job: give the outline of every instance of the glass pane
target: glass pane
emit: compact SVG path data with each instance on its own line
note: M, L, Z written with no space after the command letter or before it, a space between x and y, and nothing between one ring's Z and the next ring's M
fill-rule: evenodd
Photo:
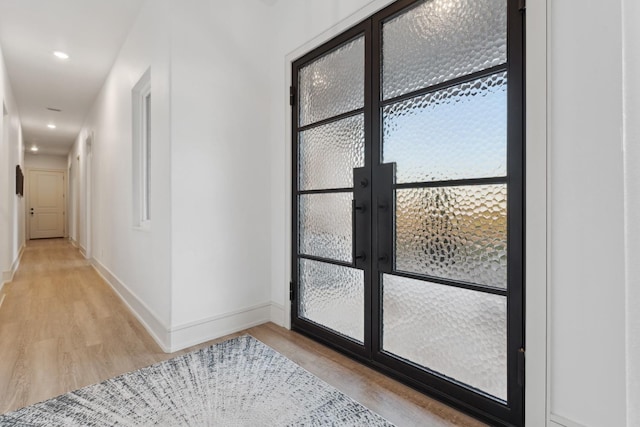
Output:
M299 190L343 188L353 187L353 168L364 166L364 115L359 115L321 126L310 129L299 134Z
M383 350L406 359L504 400L507 396L506 327L506 297L484 293L389 275L383 275Z
M388 99L461 76L505 63L506 55L507 2L503 0L431 0L422 2L417 6L383 24L383 99Z
M303 126L309 124L350 111L362 108L364 104L364 38L360 37L329 53L302 68L299 73L299 125Z
M352 206L353 192L345 193L311 194L299 196L299 252L303 254L338 260L348 262L352 262Z
M506 288L507 264L507 190L506 185L478 185L457 187L400 189L396 191L396 268L400 271L413 272L502 288Z
M300 316L362 343L364 339L364 274L362 270L319 262L300 258L299 263L300 303L299 310Z
M397 162L396 181L400 183L506 176L507 100L507 86L506 73L499 73L491 76L386 106L383 110L383 152L384 162Z

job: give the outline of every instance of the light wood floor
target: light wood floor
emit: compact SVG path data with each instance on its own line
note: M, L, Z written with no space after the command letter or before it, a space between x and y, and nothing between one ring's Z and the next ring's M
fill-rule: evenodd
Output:
M170 358L233 336L249 333L356 400L399 426L482 426L479 422L390 379L301 335L269 323L172 354L165 355L110 288L72 246L63 239L29 241L13 282L6 284L0 295L5 297L0 309L0 414Z

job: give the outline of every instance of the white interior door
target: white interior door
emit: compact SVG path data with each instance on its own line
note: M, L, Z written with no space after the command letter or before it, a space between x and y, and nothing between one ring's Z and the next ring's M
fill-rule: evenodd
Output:
M64 204L64 171L55 171L31 170L29 173L29 192L28 196L29 204L28 215L29 219L30 239L51 238L64 237L64 217L65 213Z

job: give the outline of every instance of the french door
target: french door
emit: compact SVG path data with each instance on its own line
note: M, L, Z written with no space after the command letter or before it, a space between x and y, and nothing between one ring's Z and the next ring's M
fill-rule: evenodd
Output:
M517 0L425 0L399 1L294 62L292 69L293 200L292 283L292 327L492 424L519 425L523 423L524 376L523 233L523 98L523 13Z

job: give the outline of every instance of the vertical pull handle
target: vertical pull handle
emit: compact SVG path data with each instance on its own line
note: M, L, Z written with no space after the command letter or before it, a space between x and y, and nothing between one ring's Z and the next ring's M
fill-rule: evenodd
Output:
M370 194L369 177L366 168L353 168L353 181L354 183L352 205L352 266L363 269L367 267L367 261L371 243L370 236L370 218L368 206L370 206Z
M376 252L378 269L381 272L389 273L393 272L395 261L394 249L395 245L394 239L395 203L395 189L396 163L386 163L378 166L378 172L379 182L376 201L375 217L378 235L377 248Z
M354 265L355 265L357 261L366 261L366 253L363 251L358 251L356 246L358 241L357 236L358 222L357 213L363 214L366 210L366 206L357 204L355 198L352 201L352 237L353 241L352 248L352 257Z

